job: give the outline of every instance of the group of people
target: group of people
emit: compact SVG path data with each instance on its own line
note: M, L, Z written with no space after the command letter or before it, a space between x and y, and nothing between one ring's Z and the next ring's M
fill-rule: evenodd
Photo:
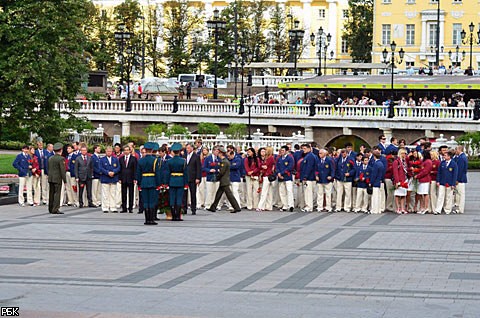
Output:
M137 206L140 213L145 213L145 224L156 224L157 212L164 212L169 220L180 221L189 208L194 216L199 208L213 212L225 205L234 214L243 208L260 212L277 210L293 212L297 208L304 212L322 211L327 212L360 212L376 214L388 211L399 213L464 213L468 160L461 145L449 150L447 146L442 146L436 151L432 150L430 142L423 140L410 150L403 139L391 138L388 145L383 134L378 144L370 149L361 144L359 153L354 152L350 142L342 149L319 149L315 142L298 145L287 144L276 152L270 147L256 149L251 147L245 151L232 145L215 147L211 150L204 146L201 139L184 146L177 143L170 146L147 142L136 151L134 143L105 148L105 154L101 154L101 146L95 145L90 155L86 144L75 142L69 145L49 144L45 150L41 141L37 143L37 148L25 146L12 164L19 171L20 189L27 186L27 204L34 206L48 203L50 213L63 213L58 210L62 205L100 207L103 212L132 213ZM23 191L19 191L19 204L25 206Z

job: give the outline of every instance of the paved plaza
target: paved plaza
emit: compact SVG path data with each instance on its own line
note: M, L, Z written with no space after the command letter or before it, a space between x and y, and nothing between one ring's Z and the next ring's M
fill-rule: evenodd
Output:
M143 226L143 214L104 214L98 209L64 208L65 215L50 215L45 207L21 208L16 205L0 207L0 306L20 306L20 317L250 317L274 318L285 317L480 317L480 172L472 172L469 176L466 213L462 215L398 215L387 213L382 215L272 212L212 213L202 211L195 216L187 215L184 222L162 222L157 226Z

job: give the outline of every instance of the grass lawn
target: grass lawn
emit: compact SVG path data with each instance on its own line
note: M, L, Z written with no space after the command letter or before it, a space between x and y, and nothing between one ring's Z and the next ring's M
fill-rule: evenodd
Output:
M0 174L16 174L19 172L14 168L13 168L12 164L16 156L15 154L0 154Z

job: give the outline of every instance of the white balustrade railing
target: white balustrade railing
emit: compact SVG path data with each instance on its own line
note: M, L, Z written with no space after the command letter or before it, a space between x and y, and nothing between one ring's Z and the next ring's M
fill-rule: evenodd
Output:
M474 115L473 108L461 107L395 107L395 114L396 118L407 120L425 120L468 121L473 119ZM348 105L344 106L324 105L315 105L316 115L312 118L333 119L366 119L385 118L388 114L388 107L380 105L374 106ZM274 117L278 118L296 116L304 117L309 115L309 105L305 104L245 104L245 115L250 111L251 115L259 118L266 117ZM178 102L178 115L208 115L212 114L237 115L239 111L239 105L235 103L214 103ZM125 113L125 101L77 101L80 105L79 114L103 113L108 114ZM167 114L172 112L173 102L132 101L132 110L130 114ZM57 111L68 111L68 103L57 103Z
M275 87L280 83L291 82L305 79L311 77L303 76L252 76L252 86L257 87L262 87L267 86L271 87L275 86Z

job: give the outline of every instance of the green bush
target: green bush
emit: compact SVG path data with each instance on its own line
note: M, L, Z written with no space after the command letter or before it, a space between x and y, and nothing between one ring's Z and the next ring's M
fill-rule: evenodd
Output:
M477 160L473 161L469 161L468 164L468 169L480 169L480 160Z
M166 132L166 136L177 135L183 135L187 134L188 130L187 128L183 126L178 124L173 124Z
M26 144L26 143L18 141L0 141L0 149L15 150L21 151L21 147ZM28 146L28 143L27 144Z
M228 128L225 131L226 134L230 136L234 139L241 139L247 132L247 125L242 123L230 123Z
M161 135L162 132L167 132L167 125L163 123L159 123L161 124L152 124L146 127L144 130L147 135L151 134L152 135Z
M198 125L198 133L201 134L213 134L218 135L220 132L220 127L217 125L213 123L205 122L200 122Z

